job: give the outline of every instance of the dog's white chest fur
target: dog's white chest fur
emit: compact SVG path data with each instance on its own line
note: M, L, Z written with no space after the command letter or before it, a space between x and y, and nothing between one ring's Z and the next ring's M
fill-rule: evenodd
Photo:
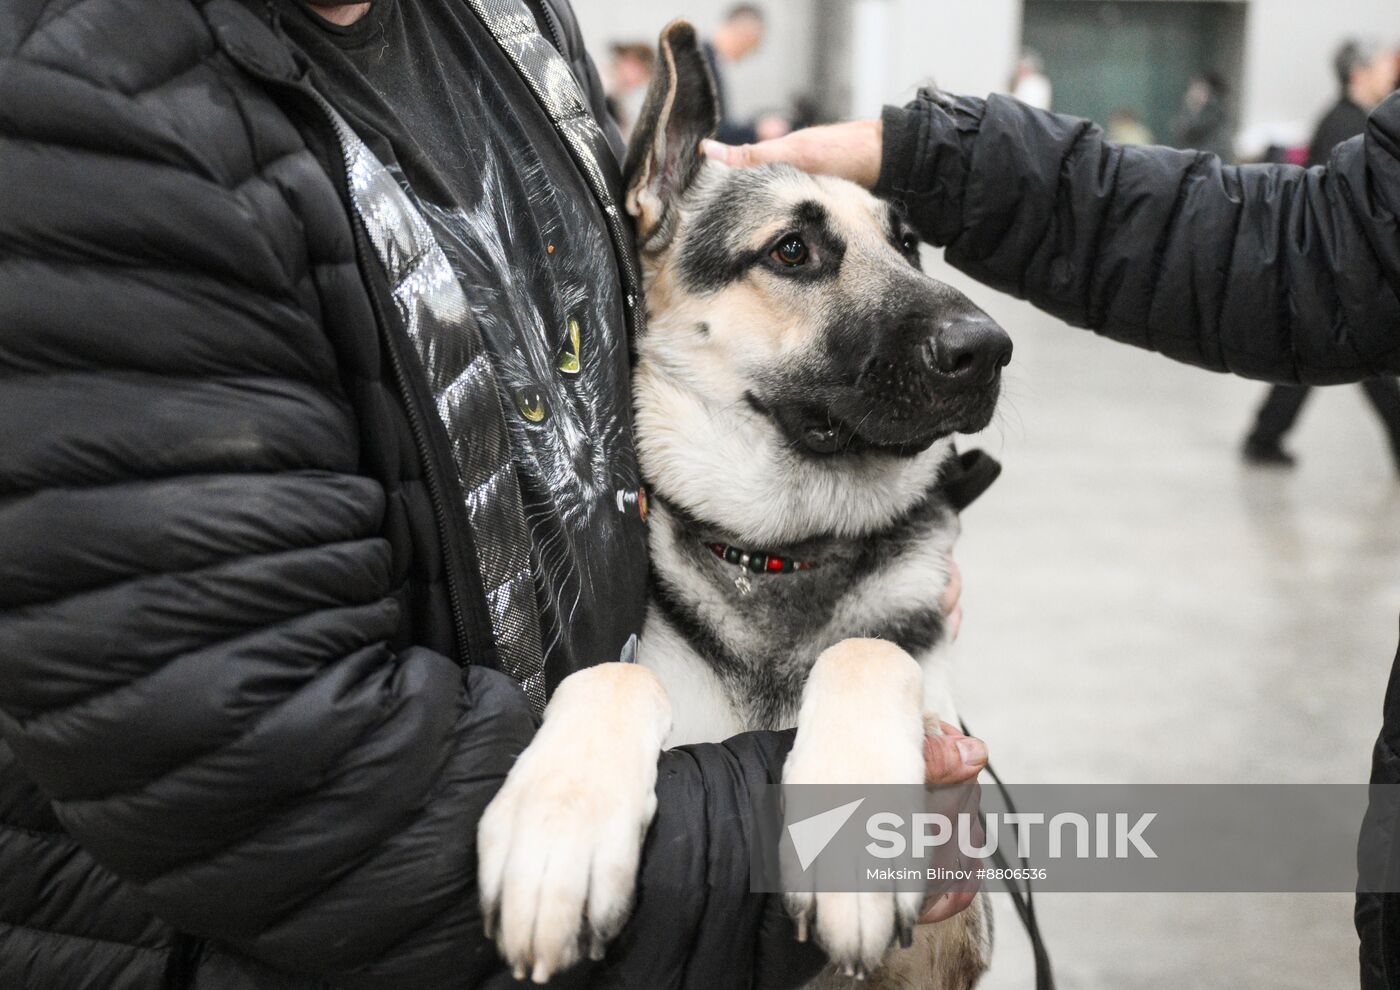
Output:
M846 639L881 635L907 617L934 610L949 580L947 560L958 531L955 518L942 513L900 539L905 543L876 567L845 582L840 575L802 574L757 574L749 576L747 593L737 586L743 569L693 552L665 507L659 507L653 521L652 557L656 579L683 603L682 617L652 602L637 659L655 673L673 700L672 745L720 741L740 732L794 726L806 676L822 651ZM932 645L911 651L924 673L924 710L957 721L948 681L948 648L940 635ZM834 581L841 587L828 612L810 609L782 615L804 596L780 597L782 583ZM706 652L718 647L727 655L721 664Z

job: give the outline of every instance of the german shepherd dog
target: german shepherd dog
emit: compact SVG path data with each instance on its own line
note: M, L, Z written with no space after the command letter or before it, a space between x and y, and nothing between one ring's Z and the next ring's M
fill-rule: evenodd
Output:
M654 812L657 757L664 744L721 740L742 731L798 726L785 766L784 783L922 785L925 728L956 717L946 678L940 599L959 522L942 483L957 461L950 436L982 430L991 420L1012 346L1007 335L960 293L921 272L918 240L898 208L847 182L774 166L739 171L699 157L698 146L717 126L715 89L691 25L677 21L661 37L661 61L627 159L627 208L637 221L649 316L635 371L636 438L653 505L650 532L655 589L636 664L609 663L574 674L558 687L539 730L482 820L478 836L483 907L499 947L518 975L542 982L586 953L598 959L629 913L642 840ZM869 974L884 986L960 990L973 986L987 965L990 925L983 898L948 922L919 928L913 947L903 949L923 896L885 892L789 896L800 937L812 934L834 963L823 985Z

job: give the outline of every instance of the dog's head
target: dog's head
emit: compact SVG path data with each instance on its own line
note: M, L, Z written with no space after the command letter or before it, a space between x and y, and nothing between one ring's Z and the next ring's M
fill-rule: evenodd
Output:
M626 170L628 211L636 218L647 291L649 330L639 343L637 437L645 475L660 495L752 541L792 541L826 533L856 535L885 523L924 495L933 483L951 434L977 432L989 424L1012 348L1009 336L960 292L922 273L918 239L899 208L844 180L811 176L784 165L735 170L700 157L698 146L716 128L717 106L713 81L691 25L676 21L661 35L659 67L630 148Z

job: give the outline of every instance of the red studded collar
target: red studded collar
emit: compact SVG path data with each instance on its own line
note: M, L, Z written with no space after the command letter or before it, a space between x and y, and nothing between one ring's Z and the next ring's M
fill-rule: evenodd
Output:
M719 543L709 543L709 548L715 556L728 563L733 564L757 574L766 573L770 574L789 573L814 569L817 565L812 562L785 558L777 555L746 551L739 548Z

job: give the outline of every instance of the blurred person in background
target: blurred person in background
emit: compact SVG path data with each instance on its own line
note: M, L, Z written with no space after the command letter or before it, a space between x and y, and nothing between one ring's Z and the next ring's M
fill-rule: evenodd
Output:
M1191 81L1184 96L1181 112L1173 123L1173 140L1178 148L1204 151L1215 155L1225 162L1233 161L1233 138L1227 103L1228 89L1222 77L1213 71L1196 75Z
M766 35L766 19L762 9L755 5L745 3L732 7L704 45L704 49L717 89L721 122L717 135L718 139L730 144L746 144L760 139L758 123L735 120L726 83L727 67L747 59L761 47ZM764 140L782 137L790 128L775 128L770 121L762 136Z
M1307 166L1325 166L1337 145L1364 133L1368 116L1396 87L1398 50L1375 40L1349 39L1336 54L1334 63L1341 91L1339 100L1320 121L1309 147ZM1243 454L1247 462L1268 466L1292 467L1296 458L1282 447L1283 439L1295 423L1311 389L1307 385L1274 385L1257 413L1253 429L1244 441ZM1400 386L1393 377L1383 376L1360 383L1385 430L1396 465L1400 471Z
M611 59L605 76L606 106L619 127L624 139L629 139L645 99L646 93L655 69L656 54L651 44L635 43L614 43L610 49Z
M1015 98L1028 105L1043 110L1051 110L1053 100L1053 86L1050 79L1045 73L1041 56L1031 49L1025 49L1018 60L1014 71L1010 89L1011 93Z
M1022 298L1072 325L1209 370L1289 384L1338 384L1400 373L1400 226L1400 94L1389 97L1371 114L1365 134L1340 146L1323 169L1271 163L1234 168L1208 152L1112 144L1092 122L1037 110L1008 97L969 98L926 89L906 108L887 108L881 118L813 128L764 144L736 148L706 141L703 153L736 167L786 162L810 171L850 178L905 206L913 225L956 268L993 288ZM1357 853L1362 876L1380 883L1356 895L1362 990L1400 988L1400 892L1400 878L1400 809L1386 799L1400 784L1400 657L1396 656L1371 770L1372 801Z
M1138 116L1136 112L1130 108L1122 107L1113 111L1108 121L1107 132L1109 139L1116 143L1127 144L1150 145L1154 143L1154 135Z

